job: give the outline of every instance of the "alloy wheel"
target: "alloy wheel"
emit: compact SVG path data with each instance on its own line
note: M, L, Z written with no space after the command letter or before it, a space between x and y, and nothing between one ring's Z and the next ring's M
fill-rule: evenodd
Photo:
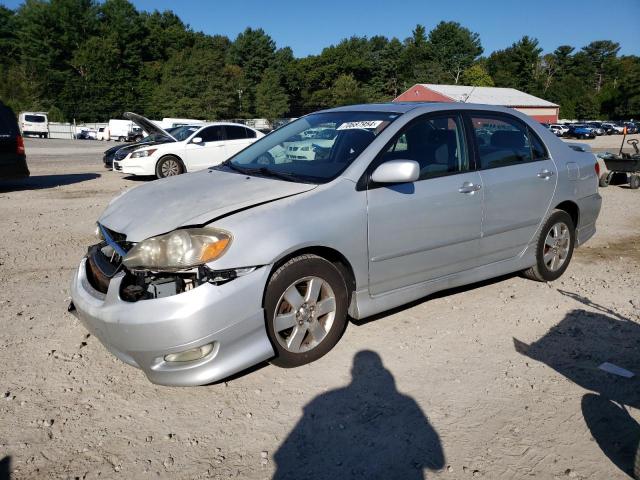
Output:
M311 276L298 280L288 287L278 301L274 316L274 329L278 343L286 350L293 353L301 353L311 350L320 344L330 331L333 325L336 313L336 298L334 292L329 283L319 277Z
M180 166L176 160L168 159L163 162L161 166L161 170L163 177L174 176L180 174Z
M544 263L549 270L553 272L558 271L564 264L569 254L571 238L568 226L562 222L558 222L551 227L547 234L544 245L543 258Z

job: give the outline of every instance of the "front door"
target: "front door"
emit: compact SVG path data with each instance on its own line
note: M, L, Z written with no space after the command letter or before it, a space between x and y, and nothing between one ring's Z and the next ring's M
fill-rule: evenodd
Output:
M483 194L481 176L472 169L463 131L461 116L454 114L431 116L417 118L401 131L377 163L393 159L416 160L420 166L420 179L412 184L390 185L370 185L367 192L370 293L374 295L470 269L477 265L483 206Z
M535 233L549 209L557 183L557 168L543 144L534 132L518 119L507 114L479 113L470 115L473 130L477 146L479 169L484 189L484 217L480 250L484 264L508 259L519 255L533 239Z
M192 171L204 169L211 166L219 164L227 158L226 149L226 143L223 126L215 125L204 128L195 134L194 138L201 138L201 143L194 143L192 138L187 144L185 148L185 156L184 161L187 171Z

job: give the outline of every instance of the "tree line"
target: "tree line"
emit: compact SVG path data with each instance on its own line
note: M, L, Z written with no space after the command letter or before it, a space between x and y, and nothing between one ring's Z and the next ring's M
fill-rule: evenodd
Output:
M355 36L324 48L320 54L296 59L290 47L279 47L263 29L248 28L234 39L194 31L171 11L138 11L128 0L28 0L15 10L0 6L0 99L15 110L47 110L52 120L102 121L121 117L124 111L137 111L151 118L172 117L220 119L261 117L271 119L287 116L295 117L322 108L355 103L389 101L416 83L443 83L516 88L559 104L561 118L631 118L640 116L640 56L619 56L620 44L609 40L595 41L580 48L564 44L544 55L537 39L526 36L486 57L478 34L455 22L441 22L430 31L418 24L407 39Z

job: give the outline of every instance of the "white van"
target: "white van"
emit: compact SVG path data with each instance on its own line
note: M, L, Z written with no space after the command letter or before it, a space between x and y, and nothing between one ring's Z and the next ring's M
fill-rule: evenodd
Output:
M45 112L23 112L19 114L19 126L23 136L34 135L43 138L47 138L49 134L49 127L47 113Z
M187 125L198 125L206 123L202 120L179 118L164 117L161 122L153 122L158 124L159 127L164 129Z
M100 136L108 140L113 140L122 142L137 141L141 139L145 136L143 131L130 120L111 119L108 123L107 132Z

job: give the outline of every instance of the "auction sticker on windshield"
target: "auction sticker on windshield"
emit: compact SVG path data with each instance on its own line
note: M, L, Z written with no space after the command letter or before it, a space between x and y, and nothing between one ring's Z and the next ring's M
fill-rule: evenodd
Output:
M362 129L374 129L384 122L381 120L376 120L374 121L362 121L346 122L340 125L336 130Z

